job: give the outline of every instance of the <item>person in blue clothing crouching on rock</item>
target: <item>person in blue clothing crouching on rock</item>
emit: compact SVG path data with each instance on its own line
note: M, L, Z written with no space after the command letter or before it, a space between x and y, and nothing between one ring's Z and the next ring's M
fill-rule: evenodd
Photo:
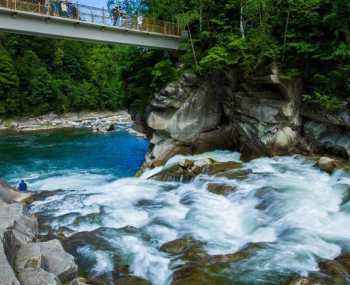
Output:
M18 190L21 192L26 192L27 190L27 185L24 180L21 180L18 186Z

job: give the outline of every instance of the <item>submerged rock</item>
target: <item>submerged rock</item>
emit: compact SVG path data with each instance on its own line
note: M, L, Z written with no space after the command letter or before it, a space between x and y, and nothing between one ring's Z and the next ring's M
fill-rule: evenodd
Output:
M236 189L234 188L236 187L225 184L215 183L209 183L207 187L208 191L215 194L220 195L226 195L231 193Z
M176 271L173 276L173 280L171 284L172 285L221 285L234 284L232 280L226 276L220 275L225 268L221 268L216 266L202 267L193 266L189 266Z
M229 269L231 265L252 255L263 246L260 244L250 244L248 245L240 251L231 254L215 255L209 255L202 249L202 243L190 239L184 240L181 239L162 245L170 251L177 254L181 253L180 258L186 263L176 270L173 277L172 285L194 285L211 284L220 285L233 284L234 280L231 280L230 275L224 273Z
M219 175L226 176L222 174L231 171L238 171L242 165L241 163L232 161L224 162L218 162L211 159L205 159L197 161L193 161L186 159L181 161L176 164L163 168L160 172L150 177L152 179L163 181L175 181L186 182L190 181L198 175L200 174L213 175Z
M185 168L184 168L178 164L171 166L164 169L151 177L149 178L152 179L162 181L170 181L183 182L187 182L191 180L195 177L195 174L189 170Z
M160 250L167 253L171 255L180 255L183 260L194 262L192 261L197 261L207 256L205 252L202 247L203 245L202 243L193 239L188 237L189 238L183 238L171 241L164 244L160 247Z
M322 157L318 160L317 165L321 170L322 170L326 172L331 173L336 169L337 165L337 161L334 159L327 157Z

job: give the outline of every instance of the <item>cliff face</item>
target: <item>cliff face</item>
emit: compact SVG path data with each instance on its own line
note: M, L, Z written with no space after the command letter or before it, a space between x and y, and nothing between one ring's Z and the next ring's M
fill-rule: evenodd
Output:
M303 92L303 83L300 79L286 81L281 79L277 68L273 66L248 79L242 80L238 70L231 70L223 74L199 78L190 74L185 74L176 82L170 84L154 97L147 111L146 124L150 130L152 146L146 160L145 167L151 167L163 164L167 160L175 154L193 154L216 149L239 149L246 158L261 155L267 155L291 153L297 149L302 150L326 151L348 157L350 153L350 136L343 130L350 128L349 114L339 116L335 115L328 115L301 108L301 100Z

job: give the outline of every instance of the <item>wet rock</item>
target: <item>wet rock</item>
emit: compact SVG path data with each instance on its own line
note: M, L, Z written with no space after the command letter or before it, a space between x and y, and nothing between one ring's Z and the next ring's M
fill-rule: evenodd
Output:
M252 173L248 170L244 169L238 169L236 170L231 170L220 172L215 174L215 176L220 177L224 177L229 179L233 179L242 180L246 179L249 174Z
M153 164L153 161L158 161L157 164L152 165L154 167L161 165L162 165L168 160L172 157L176 155L187 155L192 154L192 148L189 146L185 144L180 143L173 139L165 138L160 138L158 142L153 147L151 151L146 157L146 161L147 163L151 163Z
M172 166L171 166L164 169L160 172L156 174L149 178L152 179L162 181L170 181L183 182L187 182L191 180L195 177L195 174L187 169L184 168L177 164Z
M225 267L209 266L203 267L189 266L176 271L173 276L173 280L171 284L172 285L221 285L234 284L232 279L231 281L227 276L220 275L225 269Z
M160 250L169 254L174 255L182 254L186 251L190 251L197 247L197 248L201 246L201 243L198 241L196 241L191 238L182 238L175 240L171 241L164 244L160 247Z
M337 165L337 161L331 158L327 157L322 157L318 160L317 165L317 166L322 170L326 172L331 173L336 169Z
M215 162L207 165L202 168L202 172L206 173L209 175L215 175L222 172L239 169L242 165L241 163L237 162L230 161L228 162Z
M205 159L197 161L186 160L181 161L178 163L168 167L166 167L158 173L149 178L162 181L177 181L186 182L191 180L195 177L200 174L215 175L226 176L222 174L230 171L238 171L242 164L238 162L228 161L230 162L217 162L211 159Z
M336 261L340 263L345 268L350 275L350 252L346 252L348 253L343 253L343 254L336 258Z
M335 260L331 260L329 261L325 261L320 263L319 265L321 272L327 274L325 275L331 276L334 285L339 285L346 284L348 279L348 273L345 267L340 263Z
M35 268L37 269L31 268L26 268L19 273L19 281L20 279L22 285L60 285L62 284L60 280L55 275L44 270L40 268Z
M224 184L214 183L209 183L207 187L208 191L215 194L220 195L227 195L231 193L235 190L235 187L233 186L228 185Z
M40 249L43 260L45 264L45 268L50 272L55 274L63 282L71 280L75 278L77 274L78 268L74 261L74 257L66 252L64 250L59 240L53 240L47 242L37 243L40 245Z
M190 160L186 159L184 160L179 162L178 165L183 168L188 169L192 168L194 166L194 162Z
M322 278L312 277L308 277L306 278L298 278L288 282L286 285L336 285L327 280L322 280Z
M263 247L263 244L250 244L248 245L240 251L235 253L222 255L207 255L202 249L201 243L197 242L190 249L186 249L180 257L186 263L175 271L173 279L172 285L184 285L219 284L234 284L232 279L230 280L229 274L222 274L234 263L247 258Z
M140 277L134 276L125 276L127 277L122 277L116 280L113 284L116 285L151 285L151 283L147 280Z

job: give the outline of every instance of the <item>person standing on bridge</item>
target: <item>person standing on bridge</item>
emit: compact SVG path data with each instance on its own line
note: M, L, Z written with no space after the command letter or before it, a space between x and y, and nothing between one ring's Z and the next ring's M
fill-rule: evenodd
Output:
M142 30L144 18L142 15L139 15L137 18L137 30Z
M53 16L59 16L59 0L51 0L51 12Z
M61 16L66 17L68 16L68 9L67 0L63 0L65 1L61 1L60 6L60 11Z
M120 11L118 6L116 6L112 9L111 13L112 11L113 26L117 26L119 19L120 15Z

